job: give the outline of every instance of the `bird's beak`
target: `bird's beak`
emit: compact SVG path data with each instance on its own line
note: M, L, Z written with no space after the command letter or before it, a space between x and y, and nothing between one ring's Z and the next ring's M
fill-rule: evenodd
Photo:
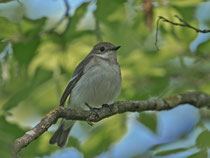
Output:
M111 49L112 50L117 50L122 46L117 46Z

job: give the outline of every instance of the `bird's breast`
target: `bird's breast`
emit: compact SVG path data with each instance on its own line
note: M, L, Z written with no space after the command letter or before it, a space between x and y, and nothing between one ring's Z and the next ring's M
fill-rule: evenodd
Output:
M86 102L93 106L99 106L103 104L108 104L112 102L119 94L121 86L121 75L119 66L117 64L113 65L111 65L107 63L101 63L101 64L93 66L86 70L81 78L77 83L73 89L72 92L70 99L70 103L73 107L75 105L84 106L85 101Z

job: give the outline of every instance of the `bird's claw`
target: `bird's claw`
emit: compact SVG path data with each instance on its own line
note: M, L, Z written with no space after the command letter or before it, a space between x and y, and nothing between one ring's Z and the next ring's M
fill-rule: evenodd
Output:
M109 104L104 104L103 103L102 108L107 108L111 111L109 112L112 112L112 109Z
M89 120L89 118L86 120L89 125L91 126L95 125Z
M85 103L85 104L93 114L95 118L96 117L99 118L99 114L98 111L100 108L93 107L91 106L87 103ZM90 118L91 116L86 120L89 125L92 126L93 124L90 120Z
M90 109L91 113L92 112L97 116L95 117L99 117L98 111L100 108L93 107L91 106L87 103L84 104Z

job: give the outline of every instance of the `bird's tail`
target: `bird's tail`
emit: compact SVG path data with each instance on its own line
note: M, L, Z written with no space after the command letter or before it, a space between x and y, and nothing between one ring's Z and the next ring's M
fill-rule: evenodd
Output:
M68 137L69 133L75 122L76 121L62 119L62 120L58 128L55 132L51 138L49 142L51 144L55 144L56 142L58 146L63 147L66 143L67 145L68 139Z

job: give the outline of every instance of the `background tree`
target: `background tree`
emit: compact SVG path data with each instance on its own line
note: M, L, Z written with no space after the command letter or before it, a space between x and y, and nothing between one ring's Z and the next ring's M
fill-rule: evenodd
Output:
M185 27L176 27L168 23L159 22L159 28L158 41L159 51L155 45L156 23L158 16L162 16L171 21L175 21L174 15L177 15L196 28L208 29L209 19L208 15L210 3L202 0L180 1L170 0L126 0L70 1L48 0L44 1L20 0L18 1L2 1L0 5L0 40L0 103L0 156L5 157L11 157L14 141L39 122L42 117L52 109L58 105L60 97L76 66L87 54L95 43L102 40L111 42L123 46L119 52L118 57L122 70L123 81L121 93L118 100L138 100L157 99L187 92L200 92L209 93L210 88L209 83L210 78L209 73L210 69L209 54L209 34L199 34L192 30ZM21 151L20 156L29 158L38 157L66 157L70 155L74 157L188 157L209 157L210 137L209 110L205 108L199 110L189 105L184 105L169 111L157 112L129 113L117 115L101 121L90 127L85 122L81 122L74 127L67 148L61 149L48 143L51 133L56 127L54 126Z

